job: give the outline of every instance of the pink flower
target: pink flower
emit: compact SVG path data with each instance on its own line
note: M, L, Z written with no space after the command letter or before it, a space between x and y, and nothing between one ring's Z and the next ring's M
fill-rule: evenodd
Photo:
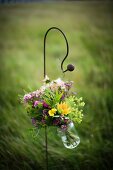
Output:
M24 98L24 102L29 102L27 101L32 99L32 98L31 94L25 94L23 100Z
M35 107L41 102L38 101L34 101L34 107Z

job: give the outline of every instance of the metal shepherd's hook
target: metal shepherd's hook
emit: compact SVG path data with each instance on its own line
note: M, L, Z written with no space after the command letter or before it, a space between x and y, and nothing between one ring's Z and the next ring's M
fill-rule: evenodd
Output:
M67 71L73 71L74 70L74 66L71 64L68 65L66 70L63 69L63 64L68 55L69 51L69 47L67 39L65 35L59 28L55 27L52 27L48 29L44 37L44 79L46 75L46 47L45 49L46 45L46 37L49 31L53 29L56 29L61 32L65 39L67 48L67 51L65 56L61 63L61 69L63 73Z
M45 48L46 50L45 46L46 48L46 37L49 31L53 29L55 29L61 32L65 39L67 48L67 51L65 56L61 63L61 69L63 73L67 71L73 71L74 70L74 66L71 64L67 65L67 69L65 71L63 68L63 64L67 57L69 52L69 47L67 39L65 35L59 28L55 27L50 27L52 28L49 28L45 34L44 39L44 79L46 76L46 53ZM47 136L47 126L45 126L45 137L46 151L46 169L48 170L48 151Z

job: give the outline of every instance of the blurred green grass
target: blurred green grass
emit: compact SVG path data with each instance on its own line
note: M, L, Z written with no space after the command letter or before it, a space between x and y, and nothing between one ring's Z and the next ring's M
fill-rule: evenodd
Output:
M84 118L82 124L76 127L81 139L81 143L76 149L72 150L65 149L59 137L55 135L55 129L48 129L49 170L56 170L59 168L63 170L80 170L84 169L88 170L97 169L112 169L113 149L113 140L112 136L113 132L113 92L112 88L113 84L113 77L112 73L113 63L113 24L112 20L113 16L113 3L83 3L79 2L67 3L61 2L63 3L49 3L6 5L0 6L0 113L0 133L1 137L0 142L0 153L1 157L0 170L26 170L45 169L45 143L44 132L42 129L36 140L33 139L28 131L28 129L32 127L31 122L27 116L23 106L19 103L18 94L24 94L23 90L29 91L29 89L35 90L40 87L43 79L43 41L44 35L48 28L52 26L57 26L65 33L69 42L70 50L69 56L65 64L73 63L76 67L75 71L71 73L67 73L63 76L60 69L60 64L65 54L65 42L60 33L56 31L52 31L48 34L46 50L47 60L47 75L52 79L56 79L57 77L61 77L65 80L71 80L75 81L73 89L78 93L78 96L83 96L84 100L86 104L84 112Z

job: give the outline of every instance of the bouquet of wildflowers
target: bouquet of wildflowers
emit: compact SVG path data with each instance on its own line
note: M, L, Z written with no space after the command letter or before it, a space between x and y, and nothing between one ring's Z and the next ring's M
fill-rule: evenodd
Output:
M64 82L59 78L56 80L50 81L47 75L42 86L37 90L33 92L24 95L23 99L27 112L31 119L34 126L34 127L39 128L47 126L53 126L58 127L59 134L61 135L64 145L68 148L73 148L77 146L80 141L77 135L76 136L71 132L71 128L72 130L74 124L72 123L81 123L83 116L83 112L82 108L84 105L84 101L83 103L82 98L77 98L75 93L71 92L70 90L72 86L73 82L71 81Z

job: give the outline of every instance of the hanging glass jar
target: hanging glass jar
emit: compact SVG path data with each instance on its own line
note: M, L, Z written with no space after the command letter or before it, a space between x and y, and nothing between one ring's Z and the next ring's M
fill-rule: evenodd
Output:
M72 149L78 146L80 142L80 139L78 135L73 122L70 122L65 129L65 127L58 128L58 133L61 138L62 141L65 147L69 149ZM66 125L61 125L64 126Z

